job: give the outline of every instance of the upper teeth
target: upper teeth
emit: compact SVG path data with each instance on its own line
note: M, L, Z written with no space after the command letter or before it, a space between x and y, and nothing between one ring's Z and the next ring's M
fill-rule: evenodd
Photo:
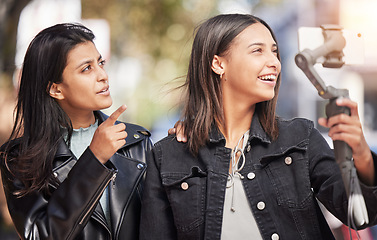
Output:
M272 80L276 79L276 75L271 75L273 74L269 75L261 76L259 78L263 80Z

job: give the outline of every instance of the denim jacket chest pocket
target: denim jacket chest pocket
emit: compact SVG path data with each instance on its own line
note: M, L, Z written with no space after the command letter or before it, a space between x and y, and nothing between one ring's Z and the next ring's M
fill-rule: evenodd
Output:
M274 192L276 194L277 204L284 207L301 209L310 206L313 197L313 193L311 189L309 170L309 162L306 150L307 149L295 146L279 154L273 156L267 157L269 163L265 165L265 171L269 179ZM262 159L262 161L266 161L266 159Z
M178 230L182 232L189 232L199 227L204 221L206 188L207 177L207 173L202 170L199 167L195 166L185 173L171 172L161 174L162 180L162 184L164 187L168 197L172 210L175 224Z

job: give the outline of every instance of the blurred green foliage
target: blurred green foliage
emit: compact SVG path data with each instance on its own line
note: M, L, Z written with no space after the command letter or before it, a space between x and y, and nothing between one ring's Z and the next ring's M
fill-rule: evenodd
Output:
M183 83L190 53L194 29L201 21L217 13L217 0L211 0L110 0L106 1L98 0L82 0L82 19L99 18L107 20L110 24L111 52L111 59L120 59L129 57L137 59L141 63L142 69L141 77L138 81L135 90L130 92L124 89L123 99L113 99L117 101L122 101L128 105L128 109L124 115L127 121L135 122L149 128L162 115L174 110L179 104L180 91L169 91ZM127 76L124 76L124 81L127 81Z

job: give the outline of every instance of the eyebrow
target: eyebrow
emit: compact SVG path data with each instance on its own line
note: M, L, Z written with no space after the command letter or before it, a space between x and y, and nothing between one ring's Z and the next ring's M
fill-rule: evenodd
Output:
M95 62L92 60L86 60L84 61L79 64L78 64L76 69L77 69L86 64L89 64ZM102 55L100 55L97 60L98 62L102 59Z
M256 45L257 46L266 46L266 44L264 43L257 42L255 43L251 43L253 44L248 45L248 49L249 48ZM271 46L273 47L277 47L277 44L275 43Z

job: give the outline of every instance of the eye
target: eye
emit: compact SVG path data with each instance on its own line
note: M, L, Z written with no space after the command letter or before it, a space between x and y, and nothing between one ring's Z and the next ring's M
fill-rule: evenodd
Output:
M102 60L98 63L100 66L104 66L106 64L106 60Z
M252 53L259 53L263 51L262 48L257 48L253 50Z
M276 48L271 50L273 51L272 52L277 55L278 53L278 49Z
M85 67L82 71L83 72L88 71L92 68L91 65L89 65Z

